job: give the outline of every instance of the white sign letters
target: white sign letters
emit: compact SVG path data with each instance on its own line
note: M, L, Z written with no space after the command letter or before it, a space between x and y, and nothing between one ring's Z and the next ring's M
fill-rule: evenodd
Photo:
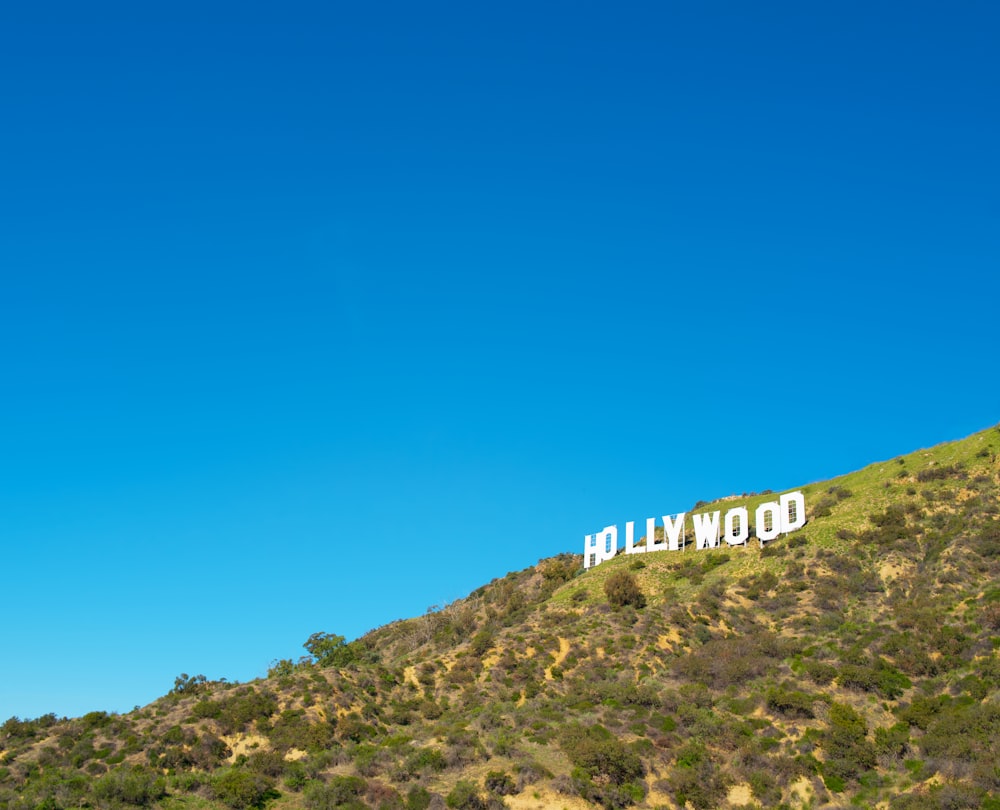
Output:
M729 509L720 523L721 511L691 515L691 523L694 533L696 549L717 548L722 539L729 546L746 545L752 529L761 546L783 534L791 532L805 525L806 513L803 492L797 491L781 495L778 501L766 502L756 508L752 527L747 507L741 506ZM625 532L625 554L633 554L667 550L674 551L686 548L686 513L662 516L662 540L656 540L656 517L646 518L645 544L636 545L633 521L626 522ZM618 551L618 527L612 524L596 534L584 536L584 567L589 568L614 557Z

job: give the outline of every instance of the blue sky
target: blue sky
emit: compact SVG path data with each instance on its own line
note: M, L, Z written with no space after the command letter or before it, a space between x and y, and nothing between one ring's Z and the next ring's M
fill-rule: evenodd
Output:
M264 674L271 659L298 656L311 632L350 636L462 596L490 579L562 551L580 551L584 534L731 493L794 487L1000 422L1000 390L995 369L1000 260L997 8L991 4L577 3L200 5L38 5L0 10L0 347L0 536L2 584L0 718L130 709L166 692L179 672L245 680Z

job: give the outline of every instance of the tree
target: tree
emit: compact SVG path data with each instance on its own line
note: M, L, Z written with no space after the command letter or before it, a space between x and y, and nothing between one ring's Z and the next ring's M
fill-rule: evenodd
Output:
M267 678L288 676L293 674L295 670L295 663L289 659L281 659L272 662L268 670Z
M316 664L321 667L345 667L356 661L356 654L352 645L348 644L343 636L322 632L318 632L311 635L303 646L312 656Z
M187 673L183 673L175 678L174 686L170 693L179 695L194 694L202 691L207 682L206 675L200 674L189 677Z

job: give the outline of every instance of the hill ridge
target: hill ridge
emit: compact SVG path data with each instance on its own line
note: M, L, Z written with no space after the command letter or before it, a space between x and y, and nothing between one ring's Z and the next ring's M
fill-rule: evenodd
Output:
M70 720L13 718L0 726L0 809L134 806L268 808L559 806L721 807L768 806L997 807L1000 724L1000 452L1000 426L874 464L832 479L804 485L808 523L766 545L617 556L583 571L581 554L565 553L495 579L436 611L375 628L351 643L329 632L311 636L303 661L275 661L266 678L237 685L183 675L165 697L124 716L96 712ZM781 493L752 493L741 497L750 510ZM703 512L730 501L718 499L696 507Z

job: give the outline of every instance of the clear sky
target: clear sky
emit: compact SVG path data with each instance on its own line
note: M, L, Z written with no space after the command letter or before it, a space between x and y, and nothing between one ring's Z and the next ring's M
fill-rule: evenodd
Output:
M1000 421L996 360L1000 277L1000 12L995 2L941 3L483 3L3 4L0 21L0 718L129 709L167 692L180 672L247 681L321 630L351 637L452 600L495 577L561 551L580 552L584 534L731 493L793 487L979 430Z

